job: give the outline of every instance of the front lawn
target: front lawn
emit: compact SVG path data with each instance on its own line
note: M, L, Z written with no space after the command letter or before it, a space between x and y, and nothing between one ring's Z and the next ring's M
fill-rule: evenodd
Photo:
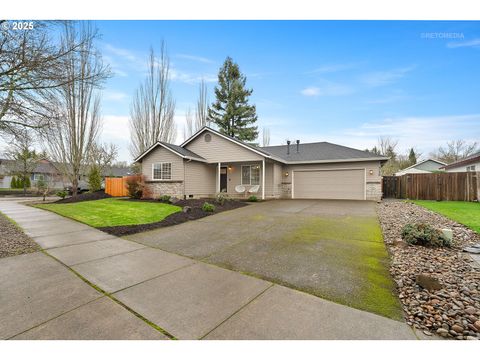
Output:
M161 221L168 216L174 213L181 211L180 207L168 204L157 202L136 201L114 198L101 199L103 200L86 201L64 204L43 204L35 205L36 207L49 210L63 216L68 217L94 227L105 227L129 225L147 224Z
M470 228L480 234L480 203L476 202L450 201L438 201L416 200L412 202L447 217Z

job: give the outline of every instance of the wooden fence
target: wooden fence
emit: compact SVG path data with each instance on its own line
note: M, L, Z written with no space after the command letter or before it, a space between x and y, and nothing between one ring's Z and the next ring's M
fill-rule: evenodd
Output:
M426 200L475 201L480 201L480 172L460 172L456 173L440 173L418 174L408 174L401 176L387 176L383 177L382 188L384 198L396 198Z
M126 179L125 177L121 178L114 178L109 177L105 178L105 193L117 197L123 197L128 196L128 192L126 186Z

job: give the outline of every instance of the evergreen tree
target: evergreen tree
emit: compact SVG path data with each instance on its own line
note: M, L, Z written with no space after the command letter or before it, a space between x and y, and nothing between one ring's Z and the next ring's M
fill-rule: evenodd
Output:
M102 179L100 170L99 166L98 166L94 164L90 168L88 175L88 179L89 189L90 192L94 192L99 190L101 189L101 185Z
M16 189L17 187L17 181L15 176L13 176L11 180L11 182L10 186L12 189Z
M411 148L409 152L408 158L411 165L413 165L417 163L417 157L415 152L413 148Z
M248 99L254 90L246 88L246 77L240 71L238 64L234 63L230 57L227 57L218 75L218 85L214 89L216 100L212 105L208 112L209 117L218 127L220 132L243 141L254 141L258 136L258 128L254 125L257 120L256 109L255 105L248 105Z

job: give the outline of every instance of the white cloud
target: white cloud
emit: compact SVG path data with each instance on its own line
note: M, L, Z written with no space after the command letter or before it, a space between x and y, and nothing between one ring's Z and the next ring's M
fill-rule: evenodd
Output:
M360 77L360 82L367 86L371 87L375 87L384 86L393 83L407 75L410 71L414 70L415 66L411 66L407 67L389 70L372 72L365 74Z
M330 73L342 71L351 69L357 66L357 64L352 63L349 63L345 64L333 64L323 65L307 73Z
M110 91L108 90L103 92L103 96L105 100L116 101L121 101L125 100L128 96L127 94L122 92L116 91Z
M435 149L449 141L456 139L463 139L467 141L478 141L480 137L480 114L421 117L414 116L406 117L388 118L375 121L366 122L354 127L347 127L326 131L314 130L310 131L306 130L298 131L300 129L304 129L308 126L295 126L294 120L289 120L278 126L271 128L271 145L284 144L286 139L294 140L300 139L301 143L326 141L359 149L371 148L376 145L380 136L389 136L399 140L398 148L399 152L405 152L412 146L416 147L426 156Z
M217 82L217 76L210 74L196 74L183 71L179 70L175 68L171 68L170 71L171 81L177 81L189 84L199 84L203 79L207 83Z
M321 85L317 86L310 86L301 90L301 94L305 96L311 97L324 96L342 96L351 94L355 91L351 86L336 83L327 81L323 81Z
M469 47L480 47L480 38L476 39L474 39L469 41L457 42L451 42L447 43L447 47L450 48Z
M176 54L175 57L188 60L209 64L214 63L214 61L210 59L204 57L192 55L184 54Z

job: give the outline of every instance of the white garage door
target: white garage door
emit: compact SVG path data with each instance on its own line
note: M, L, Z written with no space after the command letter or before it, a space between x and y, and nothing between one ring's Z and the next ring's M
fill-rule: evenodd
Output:
M300 199L340 199L365 200L365 169L354 170L325 170L303 171L294 171L294 176L293 197Z

